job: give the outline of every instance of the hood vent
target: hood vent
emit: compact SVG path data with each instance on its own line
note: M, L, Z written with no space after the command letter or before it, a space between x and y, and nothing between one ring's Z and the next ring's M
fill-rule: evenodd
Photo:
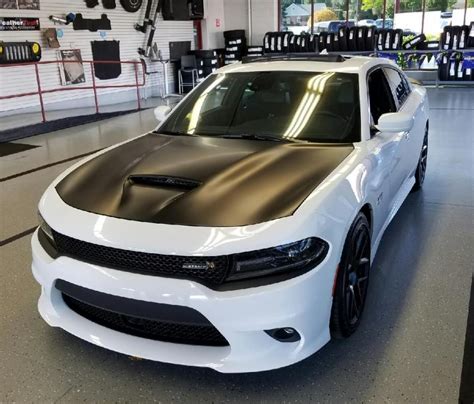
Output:
M164 187L177 188L191 190L201 185L201 182L195 180L184 178L171 176L155 175L141 175L132 175L127 178L134 184L141 185L153 186Z

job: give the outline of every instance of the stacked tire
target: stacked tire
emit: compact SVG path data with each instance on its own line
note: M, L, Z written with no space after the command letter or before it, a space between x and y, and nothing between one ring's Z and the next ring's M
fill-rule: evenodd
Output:
M325 39L320 39L320 47L324 41L325 43L324 48L329 52L356 52L373 51L375 47L375 27L358 26L349 27L341 26L336 33L321 33L325 35Z
M264 50L263 46L249 46L247 49L247 56L250 57L256 57L263 56L264 52Z
M291 36L289 43L288 52L293 53L312 53L319 52L319 39L317 35L307 34L301 35L295 35Z
M212 50L196 50L192 52L196 57L198 68L198 73L200 80L206 77L215 71L218 67L218 59L216 51Z
M236 63L242 60L242 57L246 55L247 47L245 32L245 30L232 30L224 32L225 46L225 60L224 62L226 65Z
M438 56L438 77L440 81L474 81L474 56L466 56L459 52L444 52Z
M294 35L290 32L267 32L264 37L264 41L263 46L265 54L284 53L291 52L290 48L290 44Z
M471 22L470 26L466 25L460 26L448 26L444 27L441 37L440 41L442 50L453 50L470 48L474 47L474 22Z
M378 51L387 50L401 50L403 42L403 30L399 29L378 29L376 33L376 47Z
M425 47L426 41L426 37L423 33L414 37L410 40L405 42L401 47L405 50L420 50Z
M469 30L468 43L468 48L474 49L474 22L473 20L470 24Z

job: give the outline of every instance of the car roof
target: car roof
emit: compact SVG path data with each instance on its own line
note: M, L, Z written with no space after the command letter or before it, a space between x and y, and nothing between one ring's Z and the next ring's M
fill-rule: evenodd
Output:
M226 66L218 70L217 73L238 73L247 72L270 71L295 71L318 72L340 72L360 74L364 74L373 67L382 64L395 64L387 59L371 57L365 57L359 56L357 57L349 57L343 61L333 61L328 57L328 61L312 60L308 59L282 60L277 59L271 60L254 61L250 63L238 63Z

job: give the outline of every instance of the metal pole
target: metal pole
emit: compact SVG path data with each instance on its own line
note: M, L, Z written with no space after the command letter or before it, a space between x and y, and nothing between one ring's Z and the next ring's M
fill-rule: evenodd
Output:
M468 0L465 0L464 5L464 10L463 25L466 25L467 12Z
M97 90L95 80L95 71L93 62L89 62L91 68L92 80L93 85L93 89L95 104L96 114L99 114L99 108L98 103Z
M382 29L386 28L385 27L386 12L387 0L384 0L383 4L382 17Z
M138 79L137 64L138 63L134 63L135 80L136 86L137 98L137 102L138 110L141 110L140 96Z
M41 88L39 71L37 62L33 65L35 66L35 71L37 84L38 92L40 103L42 117L42 121L43 123L47 121L46 120L44 105L42 94L42 90Z
M249 40L251 46L253 42L252 41L252 1L250 0L248 0L248 20L249 30L248 28L249 36ZM280 30L280 27L278 27L278 30ZM280 24L280 19L278 23Z
M425 32L424 31L424 26L425 14L426 0L422 0L422 18L421 29L421 33Z
M311 7L310 24L311 28L310 33L313 34L314 34L314 1L316 0L312 0L311 3Z
M348 23L349 17L349 4L350 0L346 0L346 24Z

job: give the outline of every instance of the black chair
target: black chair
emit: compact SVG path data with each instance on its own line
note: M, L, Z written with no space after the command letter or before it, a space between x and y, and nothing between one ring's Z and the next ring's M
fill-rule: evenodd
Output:
M181 57L181 66L178 72L179 92L182 95L184 91L184 87L189 87L194 88L198 83L199 76L198 74L197 61L195 55L186 55ZM186 82L185 78L189 77L190 74L191 80Z

